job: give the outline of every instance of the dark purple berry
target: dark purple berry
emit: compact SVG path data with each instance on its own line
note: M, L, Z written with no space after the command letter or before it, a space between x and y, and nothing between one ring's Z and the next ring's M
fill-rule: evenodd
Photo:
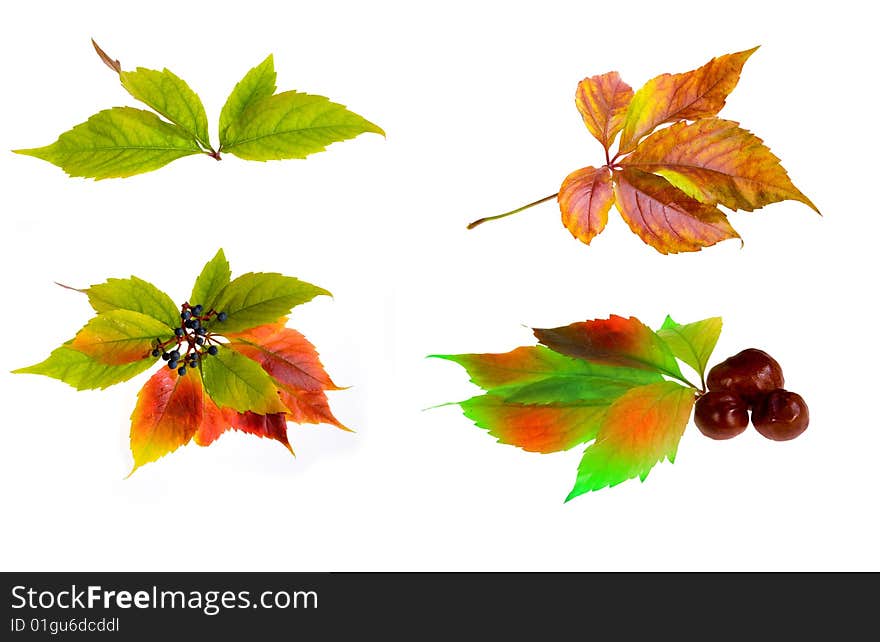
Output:
M192 316L192 312L189 310L185 310L181 313L181 317L184 321L189 320Z
M168 361L170 358L170 353L166 351L162 353L161 358L166 361Z
M220 312L217 316L217 320L223 323L226 319L227 321L228 316L226 312Z
M156 357L160 356L161 353L159 349L153 349L151 353L152 357Z
M184 366L182 366L177 369L178 374L182 376L186 374L187 370L188 369Z
M201 315L203 311L203 305L199 304L195 306L194 306L192 310L193 315L197 316L201 316Z
M211 356L218 354L218 347L213 345L208 348L208 354L213 355Z
M195 340L195 343L198 345L203 345L205 341L205 338L201 336L197 336Z
M174 332L177 337L179 338L184 336L185 332L183 328L177 327L179 328L175 328Z

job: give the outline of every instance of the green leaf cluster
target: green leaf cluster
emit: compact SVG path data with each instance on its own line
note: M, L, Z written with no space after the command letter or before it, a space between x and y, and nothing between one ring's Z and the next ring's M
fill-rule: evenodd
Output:
M219 122L219 145L215 150L210 140L207 115L200 98L185 81L166 68L160 71L139 67L133 71L125 71L93 42L100 58L118 74L122 85L132 97L149 107L152 111L130 107L115 107L101 111L63 134L53 143L43 147L14 150L20 154L36 157L58 166L71 176L98 179L126 177L154 170L185 156L204 154L219 160L223 151L243 159L260 161L302 158L325 149L331 143L347 140L368 132L384 135L383 129L325 97L292 91L276 93L276 75L272 54L251 70L236 84L221 111Z
M652 467L664 458L673 462L699 388L690 382L680 370L679 361L691 367L704 382L707 365L721 332L722 321L718 316L683 325L668 317L656 332L637 320L617 318L534 332L543 345L521 347L504 354L433 355L460 364L483 393L459 403L465 415L501 442L539 453L556 452L587 444L574 487L566 500L590 491L616 485L635 476L644 481Z

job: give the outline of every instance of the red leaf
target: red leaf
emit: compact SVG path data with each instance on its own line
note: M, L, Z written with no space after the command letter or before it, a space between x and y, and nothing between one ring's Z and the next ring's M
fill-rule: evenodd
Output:
M549 329L535 329L534 334L540 342L552 350L568 356L604 364L656 371L681 379L682 375L674 355L660 337L635 317L625 318L613 314L609 319L597 319Z
M724 240L739 237L722 212L715 207L701 203L670 184L665 178L627 166L624 170L614 172L616 204L622 216L632 230L645 242L663 254L696 251Z
M230 409L223 409L224 416L234 429L250 434L265 438L273 439L283 444L293 455L293 451L289 443L287 433L287 419L284 413L276 413L265 415L261 415L250 412L240 413Z

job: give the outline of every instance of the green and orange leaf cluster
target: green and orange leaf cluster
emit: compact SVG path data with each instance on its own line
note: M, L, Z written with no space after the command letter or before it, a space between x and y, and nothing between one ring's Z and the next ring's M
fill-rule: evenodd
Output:
M186 82L167 69L160 71L139 67L133 71L123 71L118 60L113 60L93 41L96 52L105 64L118 74L122 85L132 97L150 107L153 111L127 107L115 107L101 111L59 136L58 141L44 147L14 151L36 157L59 166L71 176L99 179L126 177L158 169L180 157L203 153L219 160L223 151L243 159L260 161L302 158L325 149L327 145L369 132L385 135L381 128L325 97L290 91L276 93L276 76L272 54L248 72L234 88L221 111L219 122L219 147L215 150L210 141L207 115L199 97Z
M533 330L540 345L520 347L503 354L435 355L464 366L472 381L485 392L460 403L465 415L501 442L533 452L548 453L567 450L587 443L569 499L637 477L644 481L653 466L664 459L673 462L699 390L682 373L679 360L692 368L703 380L706 366L719 337L722 321L717 317L683 325L668 318L656 333L634 317L613 316L554 328Z
M278 273L248 273L233 279L222 249L205 266L196 281L187 304L201 304L205 310L225 311L223 320L213 314L205 332L218 351L212 356L204 355L197 367L182 375L152 354L156 349L175 340L175 330L184 328L181 312L168 295L140 278L114 279L82 289L97 314L72 339L51 353L46 360L14 372L45 375L65 382L80 390L102 388L128 380L157 363L163 366L142 387L131 420L130 440L135 469L159 458L192 441L207 447L230 428L277 441L292 451L287 434L287 421L311 424L326 423L347 430L331 412L325 391L339 390L324 369L313 345L300 333L286 326L287 316L294 307L329 292L313 285Z
M663 74L651 80L635 93L615 71L586 78L578 84L575 100L586 127L604 148L606 164L579 169L566 176L556 197L566 229L586 245L604 230L613 204L630 228L647 244L664 254L695 251L738 236L722 209L752 211L777 201L797 200L818 211L814 204L793 184L779 160L759 138L733 121L716 117L738 81L744 64L757 48L714 58L698 69L678 74ZM507 216L554 197L550 197L511 212L473 222L471 226ZM617 152L612 155L612 145L619 135Z

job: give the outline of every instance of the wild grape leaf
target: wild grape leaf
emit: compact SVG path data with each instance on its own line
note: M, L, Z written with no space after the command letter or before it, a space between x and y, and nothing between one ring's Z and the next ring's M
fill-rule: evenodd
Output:
M77 334L72 343L71 347L103 363L114 365L122 365L148 358L158 340L167 340L171 334L169 328L163 323L149 316L129 310L112 310L97 315Z
M695 370L704 381L708 361L714 349L720 335L722 327L722 317L714 317L683 325L675 322L671 317L667 316L661 328L657 331L657 335L667 344L675 356Z
M740 238L718 205L731 209L751 211L781 200L797 200L818 211L815 205L791 181L777 157L756 136L732 121L715 118L738 81L743 65L757 48L714 58L700 68L680 74L662 74L649 81L635 93L614 71L581 80L576 91L576 104L586 127L604 148L605 165L576 170L566 177L557 193L502 214L481 218L468 225L469 230L488 221L502 219L556 198L564 226L579 240L588 245L605 228L613 204L634 233L662 254L697 251L727 239ZM609 147L620 131L618 151L612 155ZM654 131L659 126L672 122L671 126Z
M633 153L621 161L622 165L661 175L697 200L710 205L720 204L730 209L752 211L768 204L784 200L798 200L818 211L814 204L794 186L777 157L765 146L760 138L741 128L736 122L715 118L708 118L691 123L678 123L656 132L643 141Z
M287 319L283 317L279 322L255 327L240 333L227 333L230 348L261 364L264 370L276 381L303 390L339 390L322 366L316 349L301 333L285 326Z
M201 100L186 82L166 68L160 71L139 67L134 71L120 71L119 74L122 85L133 97L147 105L164 117L187 132L206 149L210 149L207 115Z
M520 403L551 403L555 401L617 397L618 390L662 380L659 374L642 369L605 365L563 355L543 346L524 346L507 353L490 354L432 355L456 363L465 368L474 383L499 398Z
M54 351L44 362L14 371L57 378L79 389L103 388L129 379L157 363L162 367L142 388L132 419L131 445L135 463L134 470L192 441L207 446L229 429L278 441L292 452L287 433L287 423L326 423L349 431L332 413L325 391L338 389L322 365L316 349L302 334L285 326L289 309L327 291L313 285L275 273L248 273L232 281L228 262L221 248L203 268L194 285L190 299L177 308L167 294L139 278L113 279L78 291L87 294L96 314L73 339Z
M552 350L568 356L607 365L648 370L674 377L681 380L683 376L672 352L660 337L635 317L625 318L612 314L608 319L598 319L550 329L535 329L534 333L538 341Z
M617 71L586 78L579 83L576 92L576 105L582 116L584 123L590 132L603 146L607 150L623 126L628 106L633 96L633 89L622 80Z
M135 276L125 279L111 278L102 283L80 290L88 296L89 302L96 312L102 313L114 310L129 310L147 315L164 323L172 329L180 324L179 309L168 295L160 290L154 285Z
M587 244L604 229L607 223L609 210L614 202L614 194L611 178L613 173L606 167L598 168L586 167L571 174L565 179L557 196L564 224L574 237Z
M115 107L97 113L85 122L62 134L54 144L38 148L13 150L17 153L36 157L58 166L71 176L99 179L126 177L158 169L176 159L201 152L199 145L186 131L176 125L164 121L151 112L129 107Z
M229 408L220 409L208 395L204 395L203 417L202 422L194 436L194 441L201 446L208 446L229 429L233 429L250 434L278 441L293 453L287 434L287 415L283 413L277 413L262 415L250 412L240 413Z
M644 479L651 468L664 458L673 460L699 389L683 378L676 357L695 367L701 378L722 326L718 317L682 325L668 318L657 334L638 319L613 315L607 319L591 320L551 329L535 329L535 335L543 345L525 346L500 354L433 355L460 364L484 393L458 403L467 417L502 443L516 446L527 451L543 453L563 451L593 441L585 450L575 487L568 499L591 490L612 486L635 476Z
M622 216L631 229L645 242L663 254L696 251L724 240L739 237L724 214L715 207L702 203L675 187L663 177L628 167L614 173L616 204Z
M272 439L281 443L293 454L293 450L289 442L287 432L287 424L288 416L283 413L277 413L262 415L251 412L237 413L224 409L224 415L234 429L249 434L264 438Z
M230 125L237 120L246 109L255 102L274 94L276 89L276 75L273 56L270 54L264 61L252 69L238 82L229 96L220 114L219 131L221 147L225 147L228 142L226 133Z
M130 443L134 461L133 472L142 465L154 461L188 443L196 432L202 420L202 386L198 378L191 376L181 376L166 369L161 369L152 376L138 394L138 400L131 418Z
M203 360L202 367L205 389L210 396L219 407L232 409L239 412L251 411L261 414L283 412L287 410L279 398L275 385L259 364L230 349L222 347L216 355Z
M485 389L488 393L460 403L465 415L501 442L535 452L551 452L568 449L595 437L595 429L608 406L625 392L640 385L663 380L658 373L625 367L604 365L566 356L541 346L519 347L508 353L490 354L434 355L459 364L467 370L472 382Z
M320 361L316 349L302 334L285 326L286 319L282 318L279 322L256 327L241 333L231 333L227 335L230 348L260 364L279 390L280 397L287 409L288 417L297 423L327 423L349 430L332 415L324 390L339 390L331 380Z
M687 425L696 397L695 390L680 385L674 382L665 381L636 388L624 394L610 406L598 429L595 442L586 449L578 469L576 482L566 501L587 492L615 485L638 476L643 482L653 466L664 459L674 462L679 441Z
M224 150L246 160L262 161L304 158L313 153L324 151L329 144L349 139L368 132L384 135L384 131L371 122L324 97L291 91L287 91L257 100L249 105L227 128Z
M514 403L489 393L459 403L465 415L479 427L485 429L501 443L516 446L530 452L548 453L566 450L595 438L602 419L608 407L608 403L594 403L586 401L570 401L565 403L543 404Z
M222 327L224 334L238 332L261 325L273 322L279 318L287 315L293 307L307 302L320 295L331 295L328 291L309 283L275 273L246 273L233 280L218 294L213 306L216 310L225 312L228 316Z
M228 262L221 248L217 253L205 266L195 281L189 302L194 305L202 304L207 311L213 309L216 298L230 282L231 272Z
M101 60L118 75L123 86L131 96L152 108L155 112L125 107L116 107L102 111L60 136L56 142L45 147L14 150L18 153L36 157L59 166L70 175L97 179L126 177L154 170L184 156L200 153L221 160L221 149L247 160L268 160L302 158L325 149L327 145L370 132L385 135L378 126L325 97L292 91L276 94L276 76L272 54L248 72L235 86L221 110L219 121L220 147L215 150L210 143L207 115L200 98L185 81L166 68L161 71L139 67L132 71L124 71L120 62L107 54L93 40L92 44Z
M101 362L71 347L72 340L53 351L47 359L35 365L15 370L12 373L42 375L60 380L79 390L104 389L112 385L126 381L139 374L153 365L153 361L147 360L138 361L122 365L112 365Z
M693 120L713 116L723 108L727 97L737 85L741 71L746 61L756 51L756 47L745 51L714 58L698 69L678 74L662 74L649 81L635 93L629 104L623 125L619 149L621 154L632 151L641 138L660 124L682 120Z

